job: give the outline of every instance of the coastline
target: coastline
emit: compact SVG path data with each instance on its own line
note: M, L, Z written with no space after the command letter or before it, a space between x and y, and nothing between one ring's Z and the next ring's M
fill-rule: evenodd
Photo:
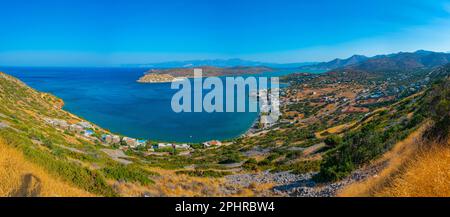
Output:
M259 118L258 114L237 113L233 115L223 114L214 114L206 116L199 116L203 119L197 123L191 115L174 115L159 111L162 103L170 106L170 97L173 91L167 89L163 83L152 85L146 85L136 82L137 78L143 74L141 69L126 70L117 68L107 70L94 68L90 69L93 73L84 73L79 76L81 71L88 70L75 68L64 69L64 73L57 73L61 69L42 70L38 68L29 68L26 73L20 68L7 69L7 73L15 76L38 91L50 93L64 100L64 110L74 114L111 132L143 139L149 138L156 141L162 141L182 143L199 143L213 139L226 140L232 140L245 136L250 132L255 132L254 126L258 123ZM116 111L124 105L132 105L127 107L127 111L117 115ZM166 117L174 117L167 121L158 122L159 118L153 117L156 115ZM55 78L41 82L40 77L48 76L49 72ZM148 116L154 122L145 122L141 125L135 124L143 122L142 118ZM182 126L189 123L196 123L188 129ZM96 82L99 76L108 78L101 82ZM75 79L67 83L59 82L68 78ZM138 118L134 114L140 113L145 110L147 112ZM208 122L210 116L219 122ZM35 76L27 76L29 72L34 73ZM172 125L176 122L184 125ZM207 132L200 129L208 129ZM174 133L181 131L181 134ZM224 121L230 119L234 121Z

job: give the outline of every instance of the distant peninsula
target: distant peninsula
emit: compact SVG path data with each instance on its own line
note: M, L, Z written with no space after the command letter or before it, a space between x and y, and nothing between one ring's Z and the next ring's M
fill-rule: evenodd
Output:
M152 69L148 71L145 75L139 78L138 82L143 83L163 83L170 82L178 78L191 78L195 75L193 73L194 69L193 67L189 68L181 68L159 69ZM197 68L202 68L204 77L221 76L237 76L249 74L259 74L265 72L270 72L274 70L270 67L258 66L255 67L251 66L228 67L224 68L219 67L207 66L201 67L194 67Z

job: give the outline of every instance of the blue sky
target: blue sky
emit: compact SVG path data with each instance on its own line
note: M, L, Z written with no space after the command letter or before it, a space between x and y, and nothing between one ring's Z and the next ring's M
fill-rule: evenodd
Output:
M145 63L175 60L222 58L241 58L260 61L281 62L323 61L358 54L370 55L422 49L450 52L450 1L436 0L343 0L339 1L319 0L312 1L290 0L150 0L35 0L0 0L1 15L0 24L0 65L43 66L104 66L124 64Z

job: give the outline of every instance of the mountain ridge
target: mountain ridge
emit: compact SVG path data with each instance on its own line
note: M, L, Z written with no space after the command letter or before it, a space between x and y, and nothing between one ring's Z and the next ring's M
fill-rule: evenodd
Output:
M319 63L314 65L305 66L298 68L301 70L316 70L339 71L355 71L373 73L401 71L408 71L422 69L428 69L438 67L450 63L450 53L428 51L424 50L419 50L414 52L402 52L378 55L372 57L368 57L360 55L354 55L346 59L335 59L331 61Z
M315 64L315 62L281 63L274 63L258 61L246 60L238 58L233 58L229 59L208 59L196 60L174 61L160 62L144 64L126 64L122 66L129 67L157 68L187 68L207 66L224 68L241 66L242 67L254 67L263 66L275 68L295 68L307 65Z

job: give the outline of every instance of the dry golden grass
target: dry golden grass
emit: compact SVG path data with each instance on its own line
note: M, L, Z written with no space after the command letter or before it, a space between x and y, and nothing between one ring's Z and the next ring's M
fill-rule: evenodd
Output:
M182 174L177 174L172 170L157 168L151 168L150 171L160 174L160 176L151 178L155 181L155 184L147 186L142 186L135 183L111 182L110 184L123 196L141 196L144 192L148 195L154 196L173 197L179 196L184 197L198 197L211 196L215 197L226 196L242 196L246 197L257 196L275 186L271 183L252 183L249 187L233 186L226 182L224 178L193 177ZM226 194L224 190L229 188L232 189L239 189L233 193Z
M395 145L393 149L385 154L378 160L372 164L386 163L386 166L376 175L362 182L351 184L339 192L338 196L374 196L403 197L450 196L450 144L425 144L421 138L423 131L428 127L425 125L418 130L411 134L409 137Z
M378 191L384 187L386 183L390 182L393 176L398 173L401 167L405 162L409 160L416 151L419 144L421 140L419 140L422 134L422 130L418 130L410 135L405 140L401 141L394 146L391 150L387 152L379 159L372 163L372 165L386 163L385 168L375 176L361 182L354 183L348 186L339 192L338 196L342 196L346 197L351 196L372 196L374 192Z
M413 160L407 163L403 173L396 178L385 188L375 193L374 196L415 197L450 197L450 148L447 144L446 146L435 146L428 150L419 152Z
M339 134L343 132L345 130L353 126L357 123L355 120L354 122L346 123L341 125L335 126L319 132L316 132L315 134L317 138L322 138L325 137L321 135L326 132L327 132L331 134Z
M179 174L175 174L175 171L162 169L158 168L154 168L153 171L158 173L162 176L154 178L155 184L149 187L149 191L158 196L219 196L221 191L220 190L220 186L224 183L222 179L218 178L211 178L193 177L186 175Z
M47 173L41 168L27 161L24 157L22 153L4 143L0 140L0 196L4 197L7 196L38 196L42 197L65 196L77 197L88 196L93 196L92 194L76 188L53 177Z

